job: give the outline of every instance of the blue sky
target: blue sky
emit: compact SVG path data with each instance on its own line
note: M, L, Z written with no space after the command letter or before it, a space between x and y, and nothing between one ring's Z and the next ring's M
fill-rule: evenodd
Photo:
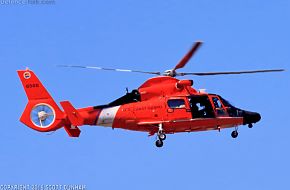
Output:
M146 133L142 133L88 126L82 127L81 137L77 139L70 139L63 129L49 135L31 130L18 121L27 101L15 70L27 67L35 71L57 102L69 99L76 108L107 103L124 94L126 86L131 90L141 85L149 76L145 75L59 68L54 65L62 64L91 65L109 67L163 71L172 68L187 51L194 41L201 40L205 43L183 71L220 71L283 68L289 71L290 17L290 2L285 0L277 1L259 1L255 0L231 1L227 0L217 1L179 1L175 0L161 1L135 1L131 0L115 1L80 1L56 0L54 5L0 5L1 26L0 35L0 62L2 67L1 94L1 113L2 123L0 137L0 184L84 184L89 189L234 189L289 189L289 145L289 76L289 72L238 76L188 77L194 80L196 88L205 88L210 92L220 94L239 107L261 113L263 119L251 129L243 126L239 129L240 135L236 140L230 137L231 129L224 130L220 133L214 131L197 133L169 135L162 149L157 149L154 145L155 138L148 138Z

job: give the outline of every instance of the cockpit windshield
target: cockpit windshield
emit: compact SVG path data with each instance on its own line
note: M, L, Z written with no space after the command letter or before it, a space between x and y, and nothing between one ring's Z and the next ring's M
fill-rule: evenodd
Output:
M234 106L230 104L228 100L225 99L220 96L219 97L225 107L234 107Z
M230 103L229 102L229 101L225 99L220 96L219 97L223 104L225 106L228 113L230 117L241 117L242 115L242 110L238 108L237 108Z

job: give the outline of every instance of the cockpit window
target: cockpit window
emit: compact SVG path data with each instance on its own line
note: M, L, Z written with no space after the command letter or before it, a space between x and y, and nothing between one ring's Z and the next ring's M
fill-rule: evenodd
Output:
M175 109L176 108L185 108L185 103L184 99L170 99L172 100L168 100L168 104L169 108Z
M214 97L212 98L215 108L222 108L222 106L220 100L216 97Z
M223 107L221 102L218 97L212 97L212 100L216 111L217 115L222 116L222 115L226 115L226 113Z

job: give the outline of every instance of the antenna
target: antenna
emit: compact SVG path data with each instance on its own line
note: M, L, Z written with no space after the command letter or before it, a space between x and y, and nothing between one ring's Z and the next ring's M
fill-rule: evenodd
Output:
M126 92L128 95L129 89L128 91L128 87L126 87Z

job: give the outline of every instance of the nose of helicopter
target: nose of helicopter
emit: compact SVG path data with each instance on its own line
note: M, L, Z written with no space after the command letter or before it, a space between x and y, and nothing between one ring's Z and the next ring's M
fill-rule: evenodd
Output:
M260 121L261 117L261 116L259 113L255 112L245 111L243 116L244 120L244 124L250 124L255 123L259 121Z

